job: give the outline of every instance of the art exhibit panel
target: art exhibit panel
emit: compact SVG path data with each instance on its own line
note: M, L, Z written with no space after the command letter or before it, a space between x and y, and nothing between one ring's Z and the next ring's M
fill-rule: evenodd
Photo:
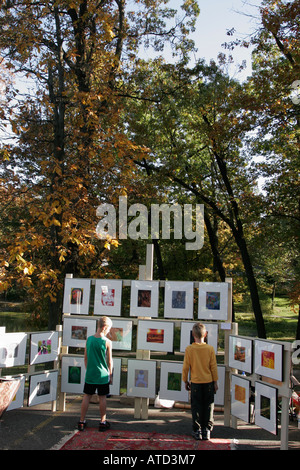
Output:
M217 367L218 373L218 389L214 396L214 403L215 405L224 406L225 390L225 376L226 366L222 365L218 365Z
M30 365L48 362L58 360L58 332L54 331L47 331L49 332L37 333L32 333L30 336Z
M72 278L66 278L65 281L64 291L63 308L63 313L71 314L84 315L88 315L89 313L91 281L90 279Z
M278 392L277 388L264 384L260 382L255 382L255 424L261 428L267 430L272 434L277 435L278 433Z
M62 356L61 369L61 392L70 393L83 393L84 382L85 378L85 371L84 356L80 355L69 355L67 356Z
M110 331L106 337L112 341L112 350L131 350L132 346L132 332L133 322L130 320L120 319L116 319L112 318L112 327Z
M112 383L109 387L110 395L117 396L121 395L120 394L121 373L121 358L117 358L113 357L113 372Z
M180 348L180 352L185 352L186 347L194 342L194 339L192 333L192 329L195 323L193 320L193 322L187 321L182 321L181 324ZM216 355L218 348L218 323L200 322L206 327L207 333L207 340L206 338L207 344L213 345Z
M164 314L164 317L166 318L193 319L194 297L194 282L166 281L165 284Z
M113 280L97 279L95 283L94 311L94 315L117 316L121 315L122 286L122 280Z
M97 326L97 320L93 318L80 318L68 315L64 315L63 320L63 345L73 347L85 348L87 338L95 334Z
M57 393L57 389L58 371L49 371L49 372L34 374L29 377L29 385L28 406L32 406L56 400Z
M185 388L185 384L182 380L182 368L183 364L182 362L166 361L162 361L160 367L160 383L159 398L161 399L178 401L179 402L189 402L189 392Z
M228 358L229 367L231 367L247 373L252 373L252 358L253 340L239 336L231 335L229 337L229 360Z
M27 337L27 333L5 333L0 336L0 368L19 366L25 364L26 355Z
M20 408L24 406L24 401L25 385L26 379L25 375L20 375L18 376L12 376L11 378L20 382L20 385L12 401L8 407L7 410L8 411ZM5 377L8 378L10 377Z
M130 316L153 317L158 317L159 293L159 281L132 281L131 284L130 307Z
M161 352L173 352L174 323L173 322L154 320L138 320L137 341L137 350L147 350Z
M250 421L250 403L251 383L249 379L233 374L231 377L231 414L247 423L251 422Z
M135 397L148 398L155 398L156 394L156 361L146 360L128 359L127 384L127 396Z
M278 381L282 381L283 377L283 351L284 349L283 344L265 340L260 340L256 339L254 343L255 357L255 373L269 378Z
M226 321L228 317L228 283L208 282L199 282L198 299L198 318L201 320L213 320Z

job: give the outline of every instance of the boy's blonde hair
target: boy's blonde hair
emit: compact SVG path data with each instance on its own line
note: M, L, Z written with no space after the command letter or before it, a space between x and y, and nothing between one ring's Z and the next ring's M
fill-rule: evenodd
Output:
M199 322L198 322L196 323L195 323L192 330L193 336L199 339L205 337L206 333L206 329L205 325L204 325Z
M102 329L101 330L105 328L109 328L109 330L112 326L112 322L110 318L106 316L102 316L98 321L98 328Z

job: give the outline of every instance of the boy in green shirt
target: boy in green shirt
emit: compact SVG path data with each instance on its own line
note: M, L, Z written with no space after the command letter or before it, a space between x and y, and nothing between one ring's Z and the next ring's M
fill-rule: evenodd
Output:
M109 332L113 323L109 318L104 316L98 320L97 330L95 335L88 337L86 344L84 359L86 370L84 390L84 394L81 407L81 416L78 425L78 430L83 431L86 425L85 417L88 410L91 397L97 390L99 397L99 408L101 420L99 426L99 431L104 431L111 426L106 420L106 397L109 393L109 384L112 383L112 372L113 368L112 353L112 342L106 336Z

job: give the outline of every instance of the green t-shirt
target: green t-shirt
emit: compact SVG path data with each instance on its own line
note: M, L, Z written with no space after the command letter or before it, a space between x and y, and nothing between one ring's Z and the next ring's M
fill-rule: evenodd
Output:
M87 340L86 344L87 358L87 365L85 378L85 382L91 384L105 384L109 383L110 379L108 367L106 361L106 338L91 336Z

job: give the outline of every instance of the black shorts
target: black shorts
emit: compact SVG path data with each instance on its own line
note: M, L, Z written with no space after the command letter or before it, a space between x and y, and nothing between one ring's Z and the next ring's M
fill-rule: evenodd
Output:
M84 386L83 393L90 395L94 395L96 393L96 389L99 396L108 395L109 395L109 384L91 384L85 383Z

